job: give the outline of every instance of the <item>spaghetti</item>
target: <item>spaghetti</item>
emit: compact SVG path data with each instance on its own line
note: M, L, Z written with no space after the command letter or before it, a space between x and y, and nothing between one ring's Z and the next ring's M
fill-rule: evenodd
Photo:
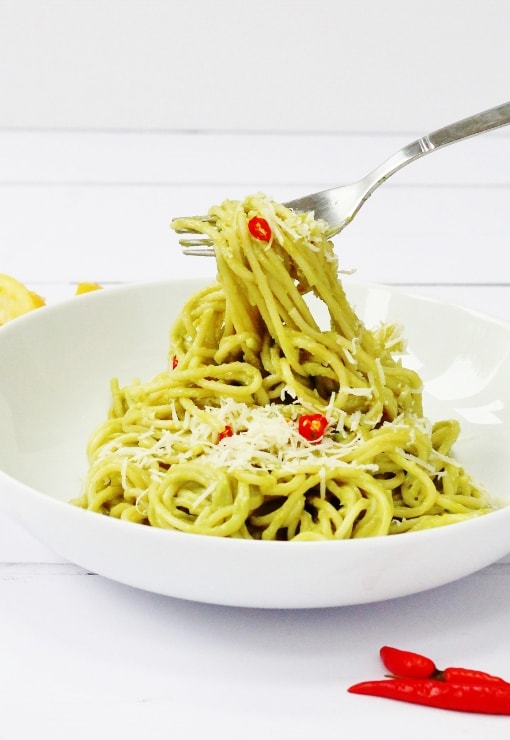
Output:
M431 422L423 415L421 378L402 364L403 341L393 324L367 329L347 300L325 222L292 211L260 194L239 202L230 200L210 210L210 220L179 219L172 226L192 228L212 238L218 267L218 281L189 298L171 331L168 368L147 382L136 381L122 388L112 380L112 403L108 419L94 431L87 446L90 465L83 494L74 504L121 519L185 532L237 538L295 540L344 539L394 534L444 525L488 512L491 508L486 495L450 454L459 433L458 421ZM311 294L328 308L329 326L321 329L309 304Z

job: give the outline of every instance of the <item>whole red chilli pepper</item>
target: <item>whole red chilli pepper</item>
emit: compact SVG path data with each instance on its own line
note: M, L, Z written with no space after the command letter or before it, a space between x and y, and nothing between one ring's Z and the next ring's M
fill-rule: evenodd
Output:
M484 683L505 685L510 687L510 683L506 681L502 678L482 671L458 667L448 667L438 673L435 677L439 680L451 683Z
M510 715L510 686L496 682L471 683L453 683L431 679L395 678L382 680L362 682L352 686L348 689L350 693L380 697L437 708L457 711L489 714Z
M437 671L434 661L427 657L418 653L408 651L388 646L383 646L380 650L380 656L383 663L393 676L413 678L431 678Z
M384 665L391 673L393 677L422 678L434 678L435 680L459 683L470 683L492 682L508 684L504 679L482 671L461 667L449 667L442 670L437 668L433 660L421 654L384 645L380 650L380 656Z

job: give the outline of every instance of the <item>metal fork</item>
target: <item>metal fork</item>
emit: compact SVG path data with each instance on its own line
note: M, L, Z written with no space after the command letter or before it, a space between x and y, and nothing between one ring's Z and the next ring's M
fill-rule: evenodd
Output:
M330 226L327 236L332 237L344 229L353 219L363 205L375 190L396 172L412 162L443 147L487 131L505 126L510 123L510 101L438 129L412 142L395 153L363 178L353 183L317 192L288 202L284 205L297 212L313 212L316 219L324 219ZM214 252L211 238L204 236L179 240L185 254L200 256L213 256ZM188 228L176 229L177 233L197 234L198 232ZM213 220L208 216L199 216L200 220L209 221Z

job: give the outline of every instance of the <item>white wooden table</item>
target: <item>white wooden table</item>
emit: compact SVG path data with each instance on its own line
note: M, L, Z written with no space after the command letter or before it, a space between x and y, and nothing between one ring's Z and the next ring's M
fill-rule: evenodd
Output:
M447 587L384 603L313 611L281 611L226 608L176 600L142 592L85 573L36 541L0 512L0 738L7 740L182 738L374 738L386 733L417 738L509 738L510 718L461 714L348 695L345 688L359 680L383 677L377 654L381 645L390 644L426 652L443 664L463 664L510 676L510 557ZM357 178L413 137L364 135L97 133L35 131L4 131L0 133L0 271L14 275L53 303L72 296L77 281L98 281L104 285L185 276L214 276L213 261L182 256L168 224L173 216L203 212L215 202L261 190L280 200ZM399 284L411 291L453 301L510 322L510 131L502 131L458 145L421 161L398 174L376 194L336 244L342 268L356 269L358 279Z

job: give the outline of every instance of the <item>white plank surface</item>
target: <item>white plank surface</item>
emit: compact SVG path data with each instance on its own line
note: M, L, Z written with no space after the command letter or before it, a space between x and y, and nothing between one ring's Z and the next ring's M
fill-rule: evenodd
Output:
M373 605L314 611L262 611L213 607L142 593L86 573L40 544L4 514L0 514L0 699L2 737L8 740L90 738L202 738L220 734L224 739L270 737L334 737L340 732L352 738L372 738L408 725L417 738L508 738L508 719L441 712L347 695L347 685L381 673L376 651L385 643L422 650L451 664L461 663L510 676L508 625L510 618L510 556L464 580L427 593ZM196 274L215 276L212 261L182 257L168 223L174 215L203 211L223 197L237 197L261 189L283 199L358 176L406 141L400 136L223 134L0 132L0 272L11 273L44 295L51 304L72 297L77 280L97 280L106 284ZM465 305L508 322L510 318L510 274L506 255L510 241L510 137L496 134L432 156L404 172L377 193L336 243L343 267L357 269L357 279L395 283L408 290Z
M23 275L31 282L93 279L105 282L155 279L170 262L182 274L212 275L214 268L203 259L190 260L182 255L168 226L172 217L206 211L211 204L261 190L283 200L360 177L405 142L402 136L237 135L151 134L62 134L34 132L3 133L0 139L0 242L3 246L3 271ZM370 201L337 243L342 267L356 270L358 279L398 283L497 284L508 282L507 250L510 234L510 222L507 217L510 185L510 134L504 130L473 139L420 160L394 176Z

